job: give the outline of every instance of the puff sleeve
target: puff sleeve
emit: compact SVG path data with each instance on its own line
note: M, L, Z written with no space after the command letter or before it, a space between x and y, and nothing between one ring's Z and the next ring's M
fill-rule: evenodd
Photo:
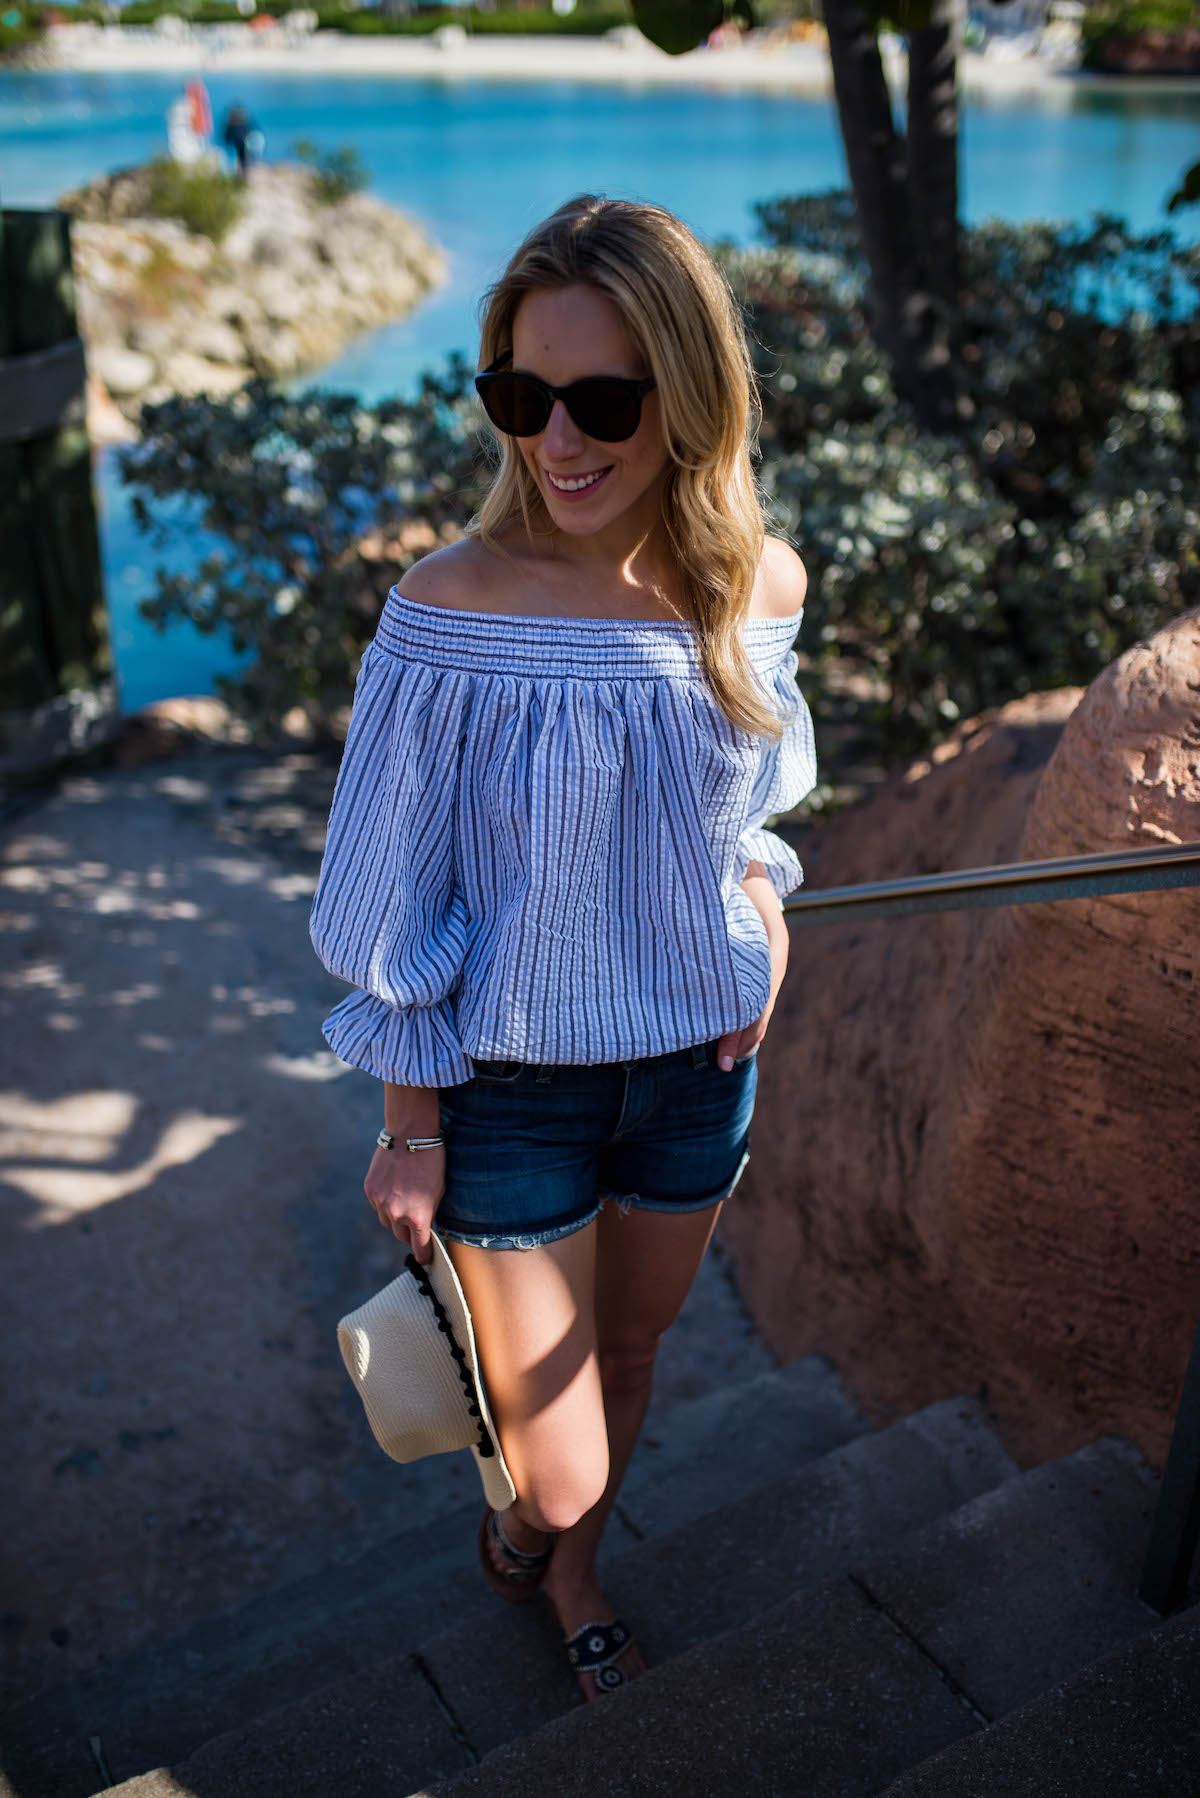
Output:
M794 808L812 789L816 780L815 744L811 715L795 678L799 660L796 650L789 650L765 681L771 702L785 729L778 742L764 741L743 827L738 839L734 873L735 883L741 885L751 859L761 862L775 891L781 899L802 883L803 871L794 850L780 837L763 827L767 818Z
M339 1058L386 1081L425 1087L459 1084L472 1078L472 1065L456 1029L453 1002L467 948L467 918L453 867L459 747L470 696L471 676L390 656L374 640L364 653L329 818L325 848L309 921L312 946L328 971L357 988L322 1023L323 1036Z

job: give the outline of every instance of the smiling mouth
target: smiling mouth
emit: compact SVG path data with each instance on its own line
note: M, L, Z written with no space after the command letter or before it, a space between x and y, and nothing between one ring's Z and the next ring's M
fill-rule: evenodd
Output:
M556 476L547 469L544 470L548 483L555 492L566 495L581 494L589 491L598 485L611 471L611 465L578 477L570 477Z

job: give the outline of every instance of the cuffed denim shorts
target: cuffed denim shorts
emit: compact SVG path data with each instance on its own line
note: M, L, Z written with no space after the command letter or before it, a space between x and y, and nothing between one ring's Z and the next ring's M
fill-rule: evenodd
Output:
M499 1249L532 1249L587 1226L609 1200L619 1207L678 1214L712 1207L729 1196L748 1162L757 1077L756 1051L736 1061L729 1072L717 1067L716 1040L662 1055L593 1065L544 1064L473 1059L475 1074L470 1081L441 1089L440 1128L446 1145L446 1186L433 1224L439 1235L453 1241Z

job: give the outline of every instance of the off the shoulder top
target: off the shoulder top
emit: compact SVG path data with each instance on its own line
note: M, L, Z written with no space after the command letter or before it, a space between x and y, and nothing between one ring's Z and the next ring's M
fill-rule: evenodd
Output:
M710 694L689 623L511 615L441 608L392 592L361 662L310 921L310 940L327 969L356 988L324 1019L323 1036L339 1058L387 1081L427 1087L459 1084L473 1077L472 1056L586 1065L661 1054L743 1028L758 1019L770 995L770 958L765 924L740 884L751 858L761 862L781 898L803 880L796 853L763 823L810 792L816 775L811 716L795 681L800 616L749 619L743 640L766 695L787 729L779 745L732 725Z

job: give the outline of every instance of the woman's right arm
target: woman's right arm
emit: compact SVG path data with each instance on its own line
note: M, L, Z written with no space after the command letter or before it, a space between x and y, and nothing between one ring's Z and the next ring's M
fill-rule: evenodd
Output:
M385 1081L385 1129L396 1138L392 1150L376 1147L363 1187L380 1220L400 1242L408 1242L417 1261L426 1265L431 1259L430 1233L433 1219L445 1188L446 1147L409 1151L405 1145L405 1137L439 1136L439 1088L409 1087Z

